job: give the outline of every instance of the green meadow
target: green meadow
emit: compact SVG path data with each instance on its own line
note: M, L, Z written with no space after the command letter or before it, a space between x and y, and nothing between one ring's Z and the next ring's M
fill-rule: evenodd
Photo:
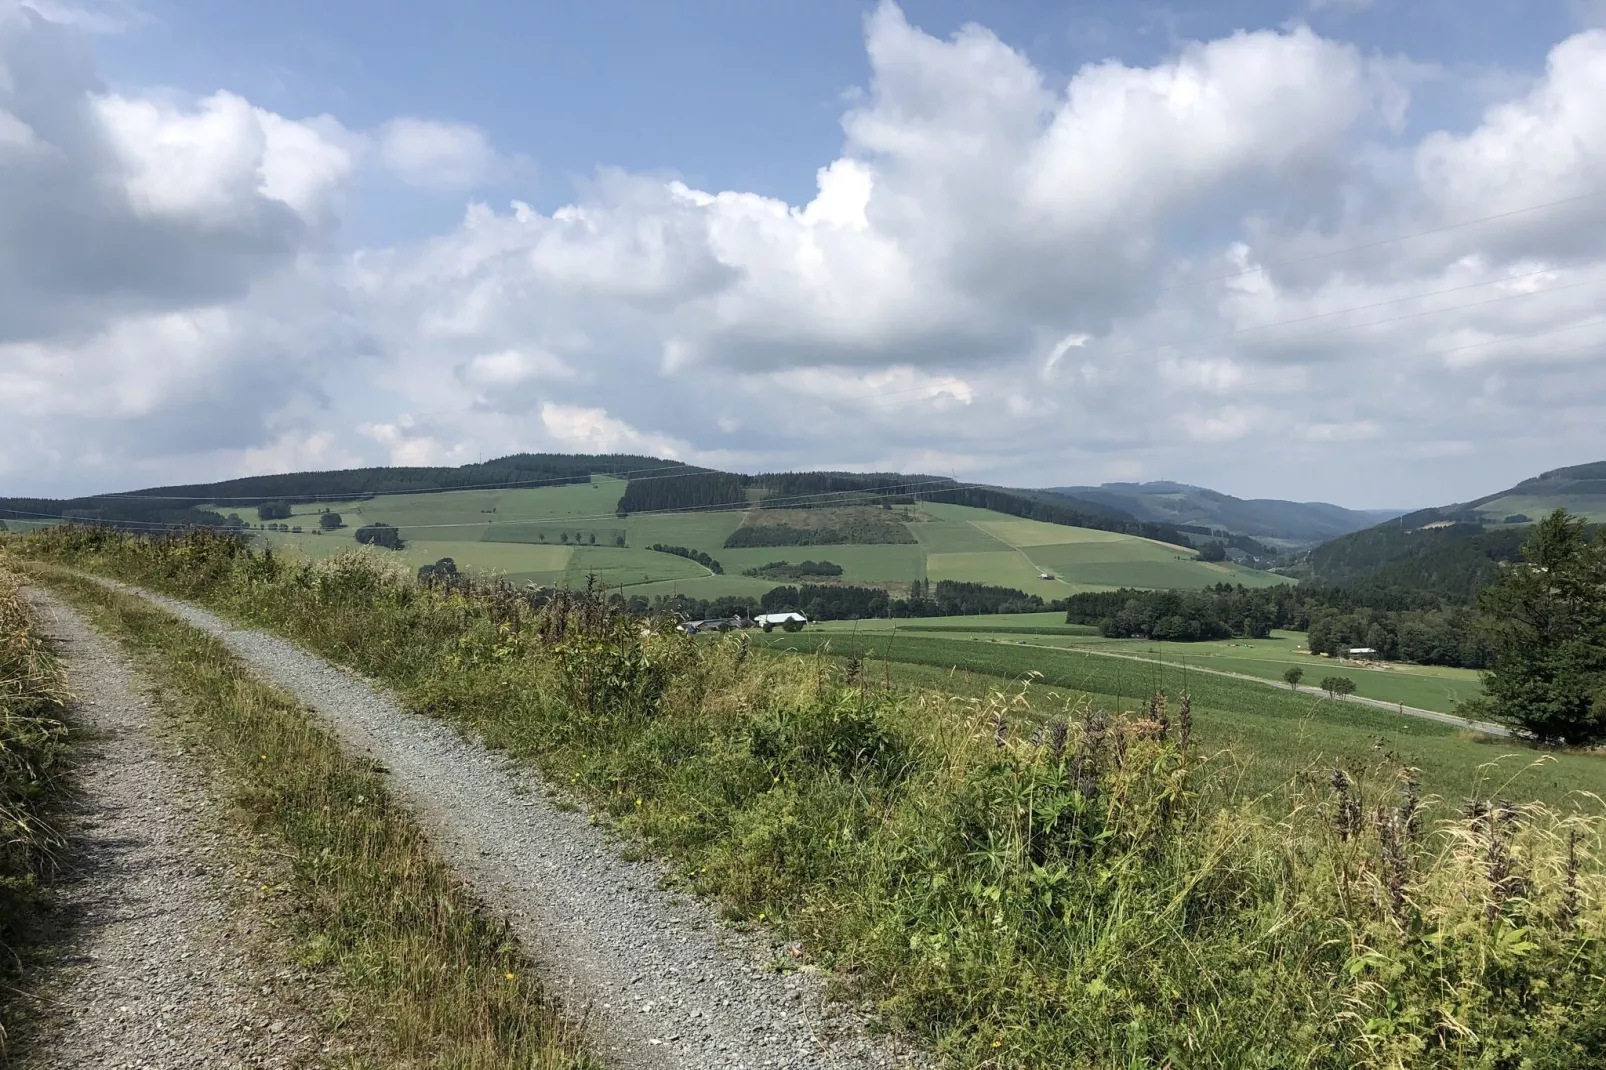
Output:
M1455 713L1457 704L1482 693L1479 675L1476 670L1392 663L1373 667L1312 656L1304 649L1304 633L1277 630L1269 639L1241 639L1187 643L1103 638L1093 627L1065 625L1062 613L959 617L888 621L826 622L814 626L825 633L896 630L917 635L932 633L989 642L1004 642L1144 659L1186 668L1199 668L1246 675L1279 684L1288 668L1296 666L1304 670L1303 684L1315 686L1326 675L1345 675L1356 682L1359 696L1444 713Z
M1450 725L1358 703L1293 692L1255 682L1193 671L1182 661L1148 662L1106 656L1073 647L1057 649L990 633L964 633L955 628L926 632L880 627L886 621L811 627L803 633L753 633L751 642L763 650L824 657L839 662L858 657L862 673L870 679L976 696L1025 688L1039 716L1079 701L1131 711L1156 691L1165 691L1174 705L1185 691L1192 696L1196 732L1209 748L1234 748L1257 757L1244 774L1251 792L1270 792L1302 772L1318 778L1359 753L1389 753L1418 768L1451 806L1462 796L1504 794L1519 798L1599 806L1573 794L1606 789L1606 755L1543 752Z
M829 560L844 568L838 582L883 587L902 595L914 581L958 580L1012 587L1052 600L1079 591L1126 586L1190 589L1225 581L1254 586L1285 582L1282 578L1232 565L1198 563L1187 550L1137 537L1021 519L968 507L922 502L908 525L914 544L723 548L724 541L743 520L739 509L616 516L625 481L598 476L587 483L538 488L382 495L364 500L297 505L287 523L303 532L258 532L267 544L321 558L350 549L355 528L377 521L397 526L408 547L399 556L411 568L450 556L462 570L526 583L583 585L592 574L605 586L650 595L676 592L699 598L762 594L777 584L741 575L746 570L775 561ZM654 543L683 546L708 553L720 563L726 575L718 576L688 560L647 550ZM318 531L318 515L326 508L341 514L345 527L333 532ZM213 507L254 523L254 511Z

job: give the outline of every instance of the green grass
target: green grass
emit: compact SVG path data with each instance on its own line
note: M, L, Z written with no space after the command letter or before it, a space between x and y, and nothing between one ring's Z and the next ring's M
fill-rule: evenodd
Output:
M230 785L245 832L270 838L289 859L298 955L304 965L332 970L352 1004L347 1012L381 1049L371 1066L432 1066L444 1070L549 1070L597 1066L577 1048L575 1032L564 1026L506 931L469 898L460 879L434 857L430 843L369 762L343 753L338 743L290 696L256 680L218 641L147 602L60 571L39 568L35 574L125 646L159 685L154 694L164 714L193 740Z
M13 1003L17 982L32 964L32 945L38 934L37 922L48 913L48 889L56 868L57 854L66 846L53 821L70 781L74 739L63 719L69 683L22 596L4 550L0 548L0 1064L7 1063L9 1035L28 1017L26 1003Z
M1455 713L1459 703L1483 693L1477 670L1396 663L1377 668L1312 657L1303 651L1304 633L1277 631L1270 638L1181 643L1103 638L1093 626L1064 626L1062 613L1033 614L909 619L848 622L823 622L813 627L824 632L865 631L939 632L953 636L992 638L1005 637L1034 646L1083 649L1253 676L1277 684L1291 665L1305 670L1305 684L1314 685L1326 674L1345 675L1356 681L1358 696L1444 713Z
M322 565L305 576L199 532L161 545L96 532L35 536L26 551L151 585L281 633L392 686L418 711L443 718L569 786L645 851L667 857L684 886L717 897L732 920L762 919L893 1021L917 1031L954 1065L1002 1070L1159 1070L1163 1067L1260 1070L1596 1068L1606 1039L1606 838L1599 820L1529 806L1513 816L1420 822L1414 791L1452 795L1478 780L1477 766L1499 753L1426 726L1334 722L1368 715L1355 707L1274 708L1277 692L1240 680L1230 694L1195 673L1192 740L1173 692L1168 732L1148 718L1100 718L1073 704L1039 741L1009 681L1024 654L1083 687L1104 691L1113 659L930 636L896 637L938 671L957 649L987 648L998 686L959 696L882 687L878 666L752 652L753 635L695 640L666 627L652 630L581 595L540 602L426 589L355 562ZM1306 762L1305 773L1265 790L1254 750L1216 751L1235 731L1267 743L1273 763ZM1370 745L1374 727L1406 756L1426 758L1416 787L1400 758ZM1165 679L1126 681L1129 695ZM1332 787L1330 757L1349 770Z
M1497 524L1509 515L1520 514L1528 516L1531 521L1537 522L1557 508L1564 508L1574 515L1583 517L1592 522L1606 521L1606 495L1588 495L1568 494L1563 496L1546 497L1542 496L1510 495L1497 499L1479 507L1479 513Z
M1254 755L1252 791L1267 792L1302 770L1329 765L1378 745L1418 768L1448 799L1488 793L1494 783L1514 797L1570 806L1577 792L1606 792L1606 756L1586 754L1546 754L1506 741L1489 740L1440 722L1394 714L1370 706L1300 694L1251 682L1189 671L1179 663L1146 663L1099 656L1073 649L1056 650L1017 645L1017 639L987 635L948 638L933 633L831 630L756 635L753 641L770 649L812 654L821 651L876 661L889 656L893 662L988 676L1005 683L1035 675L1040 685L1127 709L1158 689L1174 697L1187 690L1194 698L1199 736L1213 746L1238 748Z

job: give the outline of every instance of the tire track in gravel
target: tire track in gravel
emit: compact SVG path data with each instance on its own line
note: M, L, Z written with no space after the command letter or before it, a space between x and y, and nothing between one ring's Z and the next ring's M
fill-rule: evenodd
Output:
M289 971L276 971L256 954L262 921L238 903L244 880L234 867L226 837L213 826L219 802L210 796L204 771L158 731L158 712L138 688L134 671L117 646L59 601L34 589L25 594L68 669L76 725L90 732L65 821L71 842L64 874L55 890L63 942L29 987L41 1011L15 1064L24 1070L49 1068L136 1067L157 1070L303 1067L315 1061L323 1047L317 1022L299 1002L304 980Z
M268 633L235 627L215 614L178 600L82 573L87 578L147 599L217 637L264 679L297 696L328 722L352 751L365 751L388 769L394 790L414 809L449 863L474 882L479 895L502 911L544 976L549 990L572 1014L584 1016L589 1048L619 1067L646 1070L867 1069L933 1066L924 1054L887 1036L874 1036L871 1018L824 998L822 979L807 971L780 973L767 966L786 953L768 940L721 926L708 904L663 889L664 866L621 859L618 846L582 812L554 806L538 773L463 737L446 723L406 711L380 687Z

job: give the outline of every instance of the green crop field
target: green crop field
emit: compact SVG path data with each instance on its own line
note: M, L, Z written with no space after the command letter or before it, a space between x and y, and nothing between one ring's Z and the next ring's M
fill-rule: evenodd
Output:
M1451 803L1463 795L1502 793L1560 803L1576 792L1606 792L1606 757L1582 754L1547 754L1503 740L1490 740L1454 726L1359 704L1296 693L1248 681L1188 671L1184 665L1104 657L1085 651L1017 645L994 636L949 637L927 633L876 631L861 621L857 628L812 629L798 634L754 633L754 644L768 650L862 658L867 677L945 688L960 693L1015 686L1030 677L1033 689L1058 695L1036 703L1041 710L1079 697L1103 706L1133 709L1148 695L1163 689L1174 704L1184 690L1193 695L1197 735L1210 747L1242 746L1257 757L1250 774L1254 791L1268 791L1304 770L1321 777L1333 764L1382 748L1423 770L1424 779Z
M830 560L844 570L834 582L884 587L902 596L914 580L958 580L1017 588L1050 600L1078 591L1130 586L1190 589L1224 581L1256 586L1285 581L1233 565L1199 563L1185 550L1133 536L1020 519L969 507L924 502L912 510L913 544L724 548L725 540L743 521L737 510L697 510L678 513L615 515L626 482L598 476L588 483L532 488L382 495L359 501L295 505L288 525L304 527L302 533L258 533L267 543L321 558L352 548L355 529L376 521L396 526L407 546L399 558L413 568L449 556L465 571L545 584L583 585L593 573L604 585L650 596L673 592L701 598L763 594L778 583L741 576L742 571L776 561ZM717 576L686 559L647 550L658 542L703 551L719 562L727 575ZM345 528L317 534L318 514L326 508L341 514ZM239 514L254 525L254 509Z
M1315 686L1326 675L1344 675L1356 682L1358 696L1444 713L1455 713L1457 704L1483 691L1476 670L1392 663L1374 668L1310 656L1304 649L1304 634L1280 631L1263 640L1242 639L1187 643L1103 638L1090 626L1066 626L1060 613L1035 614L934 618L892 621L824 622L814 627L823 632L863 631L933 633L1050 648L1078 649L1156 661L1174 665L1238 673L1277 683L1291 665L1305 669L1304 684Z

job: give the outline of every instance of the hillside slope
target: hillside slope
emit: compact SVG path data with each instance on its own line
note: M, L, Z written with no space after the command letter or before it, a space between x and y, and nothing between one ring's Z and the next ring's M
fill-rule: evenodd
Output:
M1094 487L1069 487L1051 488L1052 493L1075 497L1125 511L1138 518L1152 522L1205 527L1298 545L1314 544L1372 526L1382 519L1376 512L1353 510L1323 502L1297 502L1273 499L1242 499L1206 488L1172 482L1159 481L1144 483L1109 483Z
M1597 522L1606 521L1606 461L1551 470L1509 488L1473 500L1409 513L1375 526L1335 538L1311 550L1299 570L1309 579L1348 586L1384 586L1420 592L1456 602L1470 601L1478 589L1495 579L1503 563L1518 560L1530 523L1559 508Z
M1522 516L1535 520L1559 507L1595 521L1606 521L1606 461L1555 469L1521 482L1510 488L1467 503L1464 508L1476 513L1491 523L1507 522L1508 517Z

